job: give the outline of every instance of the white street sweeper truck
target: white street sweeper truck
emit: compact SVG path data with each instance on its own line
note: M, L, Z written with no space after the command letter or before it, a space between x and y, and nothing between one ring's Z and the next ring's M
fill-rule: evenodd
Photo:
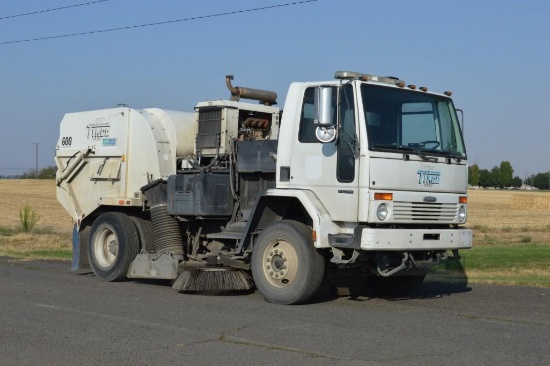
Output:
M291 304L307 301L330 279L346 278L353 283L365 283L371 291L382 296L401 296L409 294L421 284L429 267L472 245L472 231L464 227L467 216L467 161L460 123L449 92L439 94L392 77L380 77L355 72L337 71L333 81L291 83L283 111L276 106L276 92L232 86L232 76L225 77L232 98L199 102L192 113L152 109L137 110L126 107L66 114L62 121L56 152L58 200L74 220L73 269L90 267L100 280L115 281L127 278L173 280L173 287L182 292L215 292L256 288L270 303Z

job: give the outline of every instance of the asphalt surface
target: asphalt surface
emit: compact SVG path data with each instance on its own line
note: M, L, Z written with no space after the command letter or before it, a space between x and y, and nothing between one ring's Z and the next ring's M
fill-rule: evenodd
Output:
M414 298L392 301L364 296L353 298L347 296L318 299L309 304L297 306L274 305L265 302L259 293L230 296L187 295L178 293L163 283L133 281L114 283L102 282L89 272L71 273L67 262L23 262L0 257L0 365L9 365L329 365L550 365L550 288L491 286L426 282Z

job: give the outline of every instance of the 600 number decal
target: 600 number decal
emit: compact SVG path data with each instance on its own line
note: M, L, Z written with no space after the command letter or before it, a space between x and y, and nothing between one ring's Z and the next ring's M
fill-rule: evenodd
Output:
M72 142L72 137L62 137L62 142L61 140L62 146L71 146Z

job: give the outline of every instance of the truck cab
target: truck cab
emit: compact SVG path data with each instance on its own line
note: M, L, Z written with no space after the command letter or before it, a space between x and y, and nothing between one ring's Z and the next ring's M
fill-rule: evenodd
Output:
M418 88L394 77L380 77L352 72L336 72L334 82L293 83L290 87L281 124L277 165L277 188L268 194L283 195L293 191L309 191L326 211L324 216L311 207L312 226L316 233L315 247L320 248L332 248L336 255L332 260L337 263L349 263L361 253L381 254L390 260L376 259L378 276L400 274L408 269L421 267L416 262L436 261L446 257L446 250L470 249L472 242L472 231L463 227L467 216L467 158L458 117L449 92L439 94L430 92L424 87Z

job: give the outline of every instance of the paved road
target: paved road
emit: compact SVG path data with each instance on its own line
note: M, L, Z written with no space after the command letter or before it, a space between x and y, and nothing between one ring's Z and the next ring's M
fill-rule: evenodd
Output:
M453 286L432 282L424 284L419 295L412 299L392 301L367 297L326 299L299 306L279 306L266 303L258 293L235 296L207 296L178 294L165 284L136 282L104 283L89 273L74 274L69 272L67 263L49 262L16 262L0 257L0 365L217 365L501 365L548 365L550 358L550 289L473 285L469 287Z

